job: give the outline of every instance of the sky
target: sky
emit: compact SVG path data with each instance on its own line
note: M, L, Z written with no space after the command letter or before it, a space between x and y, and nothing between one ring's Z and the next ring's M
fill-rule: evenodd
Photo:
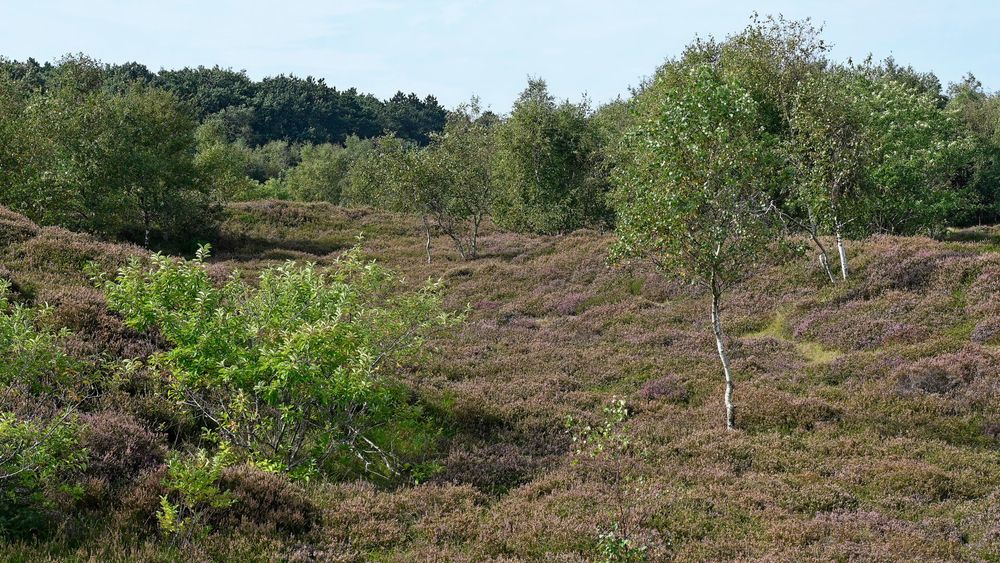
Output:
M246 70L253 79L278 74L313 75L340 89L354 87L386 99L399 90L434 96L451 108L475 95L495 111L506 112L531 75L546 79L554 96L578 100L585 93L595 105L623 96L668 57L676 56L694 36L722 38L745 27L752 12L808 18L824 26L824 38L834 45L832 56L835 60L891 57L922 71L934 71L944 84L959 80L971 70L990 92L1000 88L1000 2L981 0L924 1L706 0L698 2L621 0L264 0L0 0L0 57L52 61L67 53L82 52L108 63L139 61L153 70L202 65Z

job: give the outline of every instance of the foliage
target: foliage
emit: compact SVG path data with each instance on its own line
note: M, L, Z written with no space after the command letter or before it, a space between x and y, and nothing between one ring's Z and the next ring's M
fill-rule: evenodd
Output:
M173 348L154 357L152 364L170 373L177 399L204 419L211 432L241 456L261 466L305 478L319 472L351 470L353 458L364 471L381 474L394 471L392 444L396 431L415 425L419 410L407 404L405 390L390 377L394 363L419 351L423 338L435 327L449 325L456 317L441 311L439 284L429 283L416 292L397 294L398 278L373 263L363 262L356 248L339 259L334 270L325 274L312 265L296 266L291 263L264 271L253 286L234 273L221 287L214 287L206 267L207 248L202 248L194 261L179 261L155 254L149 269L136 262L121 270L114 279L102 281L110 306L124 315L127 324L141 331L155 326Z
M641 257L650 259L665 271L709 285L723 284L743 276L754 255L764 250L768 234L763 214L767 206L766 195L776 167L772 140L761 132L756 117L756 106L749 94L705 65L688 70L676 83L661 76L637 101L633 129L626 135L623 162L617 167L611 200L618 214L617 230L620 240L613 252L618 258Z
M168 69L161 70L154 79L157 86L172 93L190 107L199 121L228 108L247 105L253 97L255 90L253 82L245 72L227 69L216 66L210 68L200 66L195 68L188 67L174 70Z
M902 234L940 233L949 221L964 216L971 207L970 197L965 189L956 189L952 181L960 167L967 161L969 146L967 138L959 132L957 119L952 111L941 111L935 98L894 80L867 83L870 93L860 98L866 119L866 133L872 146L874 165L867 172L874 190L858 233L887 232Z
M722 75L737 82L747 91L757 104L759 120L769 133L780 135L787 133L790 127L792 107L803 86L813 77L824 72L828 64L826 56L831 46L822 39L822 28L818 28L809 20L789 20L780 15L762 17L754 13L745 29L720 41L697 39L686 48L681 60L687 65L708 63L718 68Z
M300 162L302 147L283 141L271 141L251 150L249 168L247 172L248 176L259 182L265 182L275 178L279 178L294 166ZM351 145L354 136L348 138L347 145Z
M572 434L573 450L577 457L573 462L579 462L582 455L598 463L597 469L601 477L609 482L614 492L614 509L611 525L599 534L597 549L605 561L616 562L645 561L646 547L637 544L632 536L638 524L635 506L637 497L644 494L641 478L634 469L637 458L637 448L624 427L629 414L624 400L615 398L603 408L603 418L597 426L581 425L571 416L566 419L566 427Z
M452 239L463 259L477 257L479 231L495 197L496 186L494 164L496 149L495 123L487 118L481 110L478 99L473 98L468 104L464 104L450 114L443 133L432 137L431 144L424 150L434 177L432 184L425 187L418 196L426 212L440 229Z
M4 388L1 405L8 402L14 394L33 395L62 393L70 382L75 363L62 349L62 343L69 334L65 329L57 331L38 328L39 323L48 315L50 309L46 307L35 309L19 303L12 303L11 283L0 277L0 359L0 384Z
M495 150L493 122L485 118L476 100L450 113L444 133L432 136L430 144L422 148L409 145L397 137L386 136L377 140L373 150L363 155L351 169L347 200L354 203L364 203L392 210L417 214L422 218L426 239L427 260L431 260L431 226L437 228L451 239L463 260L478 256L478 236L483 221L491 208L495 189L493 159Z
M350 169L348 190L342 194L342 200L351 205L367 205L393 211L414 212L418 210L415 200L409 196L416 191L416 158L417 152L411 145L392 135L385 135L374 140L372 150L363 155Z
M970 74L962 82L953 85L949 90L948 108L954 111L962 124L962 130L969 136L970 146L970 160L965 171L964 184L978 196L978 204L974 217L978 223L988 222L993 224L1000 216L1000 127L1000 96L986 93L978 80Z
M86 466L87 452L78 447L77 429L70 410L50 419L22 417L12 412L0 411L0 504L0 537L7 535L18 536L36 534L45 524L44 511L52 507L60 496L81 494L76 479Z
M427 144L430 140L431 134L441 131L446 123L447 113L434 96L427 96L423 100L412 93L408 94L398 91L394 96L386 101L382 113L382 126L384 131L393 133L397 136L421 145Z
M10 302L10 283L0 278L0 407L0 535L17 535L33 533L45 523L40 511L50 506L57 495L78 492L73 478L86 466L87 453L79 448L74 406L78 400L71 385L75 364L62 349L62 342L68 334L37 327L45 311Z
M616 527L601 533L598 540L598 552L601 556L603 561L610 563L629 563L647 561L646 550L641 546L635 546L632 541L620 535Z
M197 150L194 162L204 181L208 182L214 195L224 201L239 201L254 198L260 190L259 184L247 176L247 171L251 166L252 153L242 142L230 143L219 122L209 121L199 126L196 132Z
M235 501L230 493L221 491L218 484L228 461L227 451L223 449L211 456L201 449L192 455L186 456L175 454L167 461L167 472L162 484L168 493L160 497L160 509L156 515L161 531L176 541L186 542L199 537L203 537L210 531L210 527L203 523L204 511L213 508L220 509L230 507ZM178 500L172 501L171 496Z
M20 139L11 160L15 178L0 196L0 201L40 222L149 242L152 234L165 238L185 237L201 232L212 223L212 206L207 183L200 176L193 157L195 145L195 123L184 113L173 96L162 91L134 85L120 93L82 89L77 81L54 90L29 96L22 112L5 116ZM17 89L9 83L0 87Z
M501 225L512 230L541 233L564 233L580 227L599 225L606 217L604 202L605 185L596 172L599 159L599 139L589 120L590 109L586 101L576 105L569 102L557 103L549 93L545 81L533 78L515 102L513 112L498 130L496 175L498 184L497 193L493 208L495 220Z
M343 143L351 135L369 138L391 131L403 138L422 144L429 142L429 134L442 130L447 113L434 96L419 97L398 92L390 99L383 101L353 89L339 90L326 84L322 79L281 75L254 81L244 72L216 66L161 70L154 74L143 65L133 62L116 65L105 64L81 54L63 57L54 63L39 64L32 59L21 62L0 58L0 74L23 83L33 90L54 90L68 86L80 91L118 93L136 86L155 88L173 94L199 123L214 120L224 123L232 141L240 139L253 147L275 141L316 144Z
M349 171L357 160L364 157L368 151L372 150L372 143L366 140L362 140L356 136L352 136L347 139L344 147L328 144L303 146L300 150L300 160L298 164L287 171L283 177L284 187L293 198L302 201L325 201L336 204L341 203L341 196L350 180Z

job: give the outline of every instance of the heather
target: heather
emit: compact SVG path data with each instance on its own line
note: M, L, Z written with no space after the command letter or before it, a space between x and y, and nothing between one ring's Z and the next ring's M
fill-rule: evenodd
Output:
M133 260L148 260L146 251L51 227L39 228L16 214L4 212L0 275L11 283L8 314L17 306L51 308L31 321L48 351L41 381L60 376L73 391L60 398L25 388L12 397L12 413L47 400L47 409L32 408L27 432L72 406L71 441L87 460L60 469L61 490L35 489L31 521L4 536L2 549L16 559L261 560L592 560L626 552L652 560L990 560L1000 555L1000 464L995 457L1000 421L992 325L1000 312L994 298L998 265L989 242L882 236L851 242L852 277L834 286L811 254L768 253L751 275L731 288L723 309L736 380L736 431L726 432L720 371L707 316L711 295L702 288L664 277L641 263L612 265L606 259L614 236L584 229L560 236L513 234L484 223L477 260L463 260L443 232L435 236L436 258L428 265L420 219L366 208L265 201L228 205L205 273L219 288L235 269L247 279L291 259L331 273L352 247L402 276L401 291L440 277L444 310L465 314L464 321L428 337L428 354L399 360L398 374L423 422L439 430L408 449L398 477L386 480L348 474L298 481L239 462L225 464L211 484L218 499L199 506L201 532L178 537L160 525L161 496L182 507L186 499L169 477L174 458L191 462L206 445L202 422L176 405L163 371L132 361L176 349L169 333L128 324L93 284L89 269L112 274Z

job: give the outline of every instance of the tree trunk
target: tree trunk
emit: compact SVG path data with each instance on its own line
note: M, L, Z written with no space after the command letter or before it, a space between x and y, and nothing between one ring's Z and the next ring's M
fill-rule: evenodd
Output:
M842 278L846 280L848 277L849 271L847 258L845 244L839 226L836 231L836 238L841 269Z
M735 407L733 402L734 384L730 365L728 352L725 345L720 316L720 301L721 295L713 281L712 310L712 325L718 351L724 372L725 380L725 396L726 420L727 430L735 430Z
M431 245L431 238L430 227L426 215L422 216L423 224L423 228L426 240L425 245L426 254L427 258L427 263L431 264L432 260Z
M474 259L478 257L478 236L480 225L482 218L481 216L475 216L473 226L470 242L470 256Z
M831 283L835 283L835 278L830 266L829 257L824 245L821 242L815 232L811 232L810 234L819 251L819 261L826 273Z

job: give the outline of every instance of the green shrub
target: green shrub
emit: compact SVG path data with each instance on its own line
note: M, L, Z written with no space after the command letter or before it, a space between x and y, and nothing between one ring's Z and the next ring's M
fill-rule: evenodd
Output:
M78 447L77 430L71 411L49 419L20 417L11 412L0 412L0 537L7 535L13 537L35 535L47 524L47 511L61 498L77 496L83 491L73 478L86 467L87 452Z
M293 262L264 271L254 286L235 273L220 287L214 286L204 261L209 250L203 247L192 262L154 255L149 269L136 262L120 270L114 280L102 280L110 308L122 313L127 323L140 331L155 326L173 349L154 355L151 363L172 375L172 395L201 418L214 437L257 466L305 478L322 470L358 470L382 475L394 471L393 450L406 451L407 443L394 443L403 436L419 442L419 410L407 403L408 393L390 377L390 368L403 358L419 352L425 335L436 327L447 326L456 318L442 311L439 284L429 283L415 292L398 292L400 279L375 264L363 261L357 248L345 254L330 273L319 272L313 264L297 267Z
M211 530L209 526L203 523L204 512L209 509L222 509L231 506L234 502L232 495L221 490L218 485L228 458L227 451L224 449L210 457L203 449L190 456L173 455L168 461L166 476L162 484L169 492L160 498L160 509L156 515L161 531L176 541L184 541L203 536Z
M61 495L79 493L73 477L86 466L87 454L78 445L73 405L76 398L69 380L74 364L60 347L65 333L37 328L36 323L45 311L10 302L10 283L0 279L0 535L22 535L36 533L46 522L44 511Z
M71 369L73 362L60 346L60 341L68 335L67 331L42 330L36 327L37 321L49 313L48 307L34 308L11 303L11 283L0 278L0 385L6 390L0 397L0 408L8 408L15 397L56 391L59 385L66 383L63 379Z

